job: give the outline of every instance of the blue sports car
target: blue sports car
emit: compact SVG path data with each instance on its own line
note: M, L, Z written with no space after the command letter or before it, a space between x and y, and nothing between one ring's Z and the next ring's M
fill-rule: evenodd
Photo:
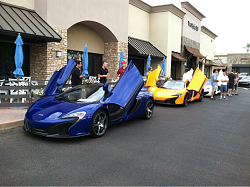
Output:
M106 131L109 124L113 124L127 120L132 118L141 117L145 119L149 119L152 117L154 106L154 98L153 93L143 88L144 82L142 77L132 61L129 64L122 76L113 88L109 87L108 83L104 84L95 84L79 85L63 92L61 91L63 86L68 79L71 71L75 65L73 60L59 71L56 71L53 75L44 92L44 96L32 104L25 116L23 129L28 132L48 137L63 138L67 138L87 135L89 134L93 137L101 137Z

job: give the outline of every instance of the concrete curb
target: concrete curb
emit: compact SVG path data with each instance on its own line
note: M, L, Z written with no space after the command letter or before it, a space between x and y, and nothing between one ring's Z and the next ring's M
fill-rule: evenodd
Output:
M6 130L19 127L22 126L23 126L24 123L23 120L16 120L18 121L14 121L6 123L0 124L0 128L1 132L2 130Z

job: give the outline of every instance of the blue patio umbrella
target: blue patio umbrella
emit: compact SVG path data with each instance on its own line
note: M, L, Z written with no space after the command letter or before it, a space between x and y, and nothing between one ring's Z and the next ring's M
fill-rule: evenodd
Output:
M150 54L147 59L146 70L145 77L147 75L148 69L151 65L151 59Z
M88 71L88 49L87 44L84 49L83 56L82 64L83 68L83 73L81 74L86 76L84 77L87 78L89 76Z
M165 66L166 60L167 59L163 58L162 69L164 73L164 77L165 75Z
M123 67L122 66L122 64L121 64L123 60L124 56L124 54L122 50L120 54L119 68Z
M24 59L22 47L23 43L22 39L20 35L21 34L19 34L15 42L16 46L15 55L14 59L15 59L16 70L12 73L14 74L16 78L21 78L25 75L24 74L22 70L23 61Z
M57 82L57 86L62 87L64 83L67 79L71 72L74 66L75 68L76 64L74 60L72 59L71 58L66 66L62 76L60 77L62 78L58 78Z

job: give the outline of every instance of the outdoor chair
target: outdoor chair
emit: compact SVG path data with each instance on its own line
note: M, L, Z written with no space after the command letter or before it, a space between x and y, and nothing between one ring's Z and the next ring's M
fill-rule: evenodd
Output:
M32 81L30 82L31 86L38 86L38 82L36 81ZM39 89L31 89L31 91L32 93L37 94L39 91Z
M10 95L26 95L27 94L24 90L20 89L18 92L18 89L11 89L10 91ZM15 87L13 86L18 86L18 83L12 80L18 80L16 79L11 79L9 83L9 85ZM10 103L12 103L15 98L10 98ZM22 102L23 104L26 100L26 98L22 98Z
M47 85L50 79L50 78L47 77L45 82L44 85Z
M0 94L8 95L8 90L0 90ZM5 79L1 80L0 81L0 86L3 86L4 84ZM1 104L1 100L0 98L0 102ZM7 100L7 98L4 99Z

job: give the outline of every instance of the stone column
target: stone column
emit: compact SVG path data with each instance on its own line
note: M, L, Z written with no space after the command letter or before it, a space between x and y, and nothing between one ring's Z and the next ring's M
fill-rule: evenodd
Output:
M108 64L108 69L110 76L110 78L115 78L117 77L117 73L119 66L120 54L122 50L124 54L124 60L128 61L127 60L128 58L128 45L127 43L119 42L106 42L104 45L104 50L103 61L106 61Z
M55 42L40 43L30 44L30 75L32 79L41 80L46 80L44 79L49 78L53 75L54 71L58 70L67 64L67 30L54 28L54 29L62 38L61 43ZM56 51L62 51L62 56L60 57L56 57Z

